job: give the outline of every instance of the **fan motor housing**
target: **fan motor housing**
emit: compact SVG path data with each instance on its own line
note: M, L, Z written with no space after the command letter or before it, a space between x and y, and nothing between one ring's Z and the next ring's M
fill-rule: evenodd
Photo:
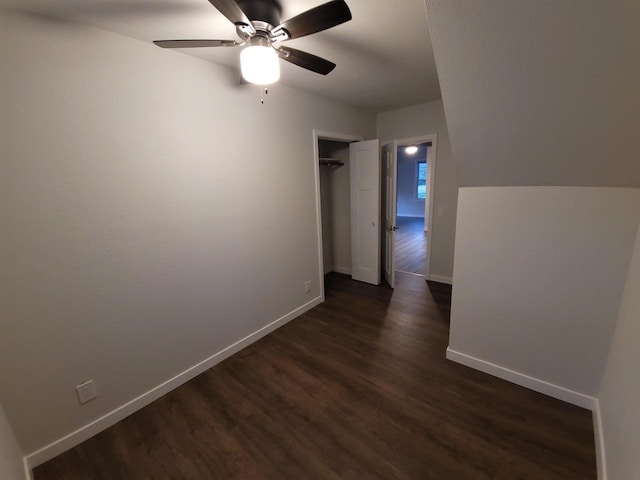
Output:
M272 26L276 26L280 24L280 20L282 9L279 0L237 0L237 3L246 15L251 21L259 21L264 22Z

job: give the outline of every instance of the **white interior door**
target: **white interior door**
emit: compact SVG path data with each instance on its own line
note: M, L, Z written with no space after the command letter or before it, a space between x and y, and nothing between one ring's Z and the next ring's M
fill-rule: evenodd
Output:
M395 278L395 252L396 232L397 228L396 224L397 172L397 142L393 141L384 146L382 152L382 163L384 184L383 189L383 213L384 223L383 269L384 277L391 287L394 288Z
M380 153L379 140L350 143L351 226L352 260L352 278L356 280L377 285L380 284Z

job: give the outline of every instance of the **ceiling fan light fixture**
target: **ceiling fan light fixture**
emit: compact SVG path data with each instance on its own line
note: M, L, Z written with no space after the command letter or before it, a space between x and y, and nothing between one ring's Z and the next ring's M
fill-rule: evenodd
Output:
M410 145L412 146L407 146L405 149L406 154L411 155L417 154L418 148L416 145Z
M280 76L280 70L278 54L271 46L268 41L258 37L251 40L251 44L243 49L240 56L242 77L248 82L259 85L269 85L279 80Z
M243 41L208 39L170 40L154 40L154 44L162 48L185 48L246 46L241 54L241 74L247 82L265 86L278 81L280 76L279 59L318 74L326 75L332 72L336 64L313 54L292 48L282 47L279 43L321 32L352 20L352 14L345 0L332 0L303 12L283 22L280 18L282 11L280 0L208 0L212 5L236 27L236 33Z

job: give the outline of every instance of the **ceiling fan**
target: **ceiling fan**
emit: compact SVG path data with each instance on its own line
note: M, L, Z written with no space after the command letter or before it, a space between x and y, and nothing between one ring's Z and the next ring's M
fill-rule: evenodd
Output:
M242 41L205 39L197 40L159 40L152 43L164 48L227 47L244 46L241 56L241 67L242 75L246 81L260 85L268 85L278 80L280 75L278 58L314 72L325 75L331 72L336 66L333 62L303 51L280 45L283 42L322 31L351 20L352 16L348 6L344 0L334 0L309 10L283 22L280 22L281 6L278 0L210 0L208 1L236 26L236 32Z

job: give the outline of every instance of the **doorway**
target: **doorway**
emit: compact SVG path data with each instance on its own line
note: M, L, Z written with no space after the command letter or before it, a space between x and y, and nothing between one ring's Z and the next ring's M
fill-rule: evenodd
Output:
M385 279L393 289L396 270L421 276L429 281L432 250L433 218L435 191L435 180L437 160L437 134L431 134L418 137L389 141L383 145L383 193L382 212L385 224L382 250Z
M427 262L429 219L429 185L428 181L430 164L429 157L429 150L433 147L431 142L415 143L398 146L397 155L396 222L397 228L395 246L395 269L399 272L425 276L427 271Z

